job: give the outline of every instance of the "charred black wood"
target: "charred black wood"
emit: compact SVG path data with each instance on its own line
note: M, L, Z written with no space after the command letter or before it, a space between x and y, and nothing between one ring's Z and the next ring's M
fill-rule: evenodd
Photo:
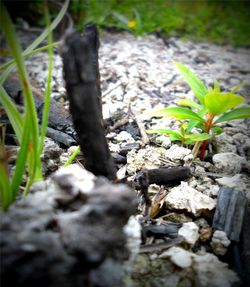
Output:
M182 224L179 224L174 223L170 224L166 224L168 225L163 224L157 225L151 225L145 226L143 227L143 231L146 236L146 237L153 236L156 238L161 238L165 237L176 238L178 235L178 231Z
M250 280L249 273L250 269L249 266L250 258L249 254L250 242L249 237L250 213L247 207L247 200L244 192L235 190L227 187L223 187L219 190L216 208L212 227L216 230L221 230L225 232L231 241L226 257L230 264L232 268L236 271L242 282L242 286L249 286Z
M139 150L140 146L140 144L136 142L134 143L129 143L121 147L120 152L119 152L122 156L126 156L128 152L132 150L132 149Z
M145 218L147 218L149 214L149 212L151 205L152 202L150 197L148 193L148 191L149 181L147 176L140 176L138 179L138 181L140 185L141 189L141 193L144 199L145 203L144 217Z
M76 134L74 130L72 120L69 112L63 107L64 106L52 98L50 101L50 109L48 123L48 127L52 128L59 131L66 133L67 135L76 139ZM19 81L18 77L15 75L11 75L4 84L6 91L15 102L15 103L19 105L23 105L23 96L21 87ZM37 111L37 114L40 121L42 120L42 115L44 100L43 93L33 85L31 87ZM71 146L64 143L68 142L62 143L67 146ZM70 144L71 142L69 139L68 143ZM50 138L54 139L53 137Z
M230 240L237 242L239 242L243 223L244 216L247 200L245 195L243 192L235 190L231 188L226 187L222 187L219 191L218 195L216 208L213 220L213 226L212 224L213 229L217 230L221 230L225 232Z
M115 163L120 164L126 164L127 162L127 161L126 157L123 156L117 153L112 153L112 156L115 162Z
M98 32L95 26L91 25L87 25L83 33L73 32L68 33L65 37L64 43L62 46L62 52L64 75L68 97L70 102L70 109L82 152L84 153L85 163L85 167L90 171L96 175L102 175L114 181L116 174L114 162L111 156L105 136L101 108L101 95L99 79L98 58L98 49L99 47Z
M137 178L137 180L141 186L145 187L151 184L167 185L172 186L179 184L182 181L187 179L191 177L191 172L189 168L188 167L184 167L180 166L182 167L163 168L147 170L141 171L143 172L138 173Z
M248 202L248 205L245 211L243 223L241 238L240 246L242 263L243 267L242 274L242 280L244 285L242 286L250 286L250 251L249 253L250 247L250 202Z
M143 253L160 252L171 247L179 244L183 242L183 237L179 236L178 237L171 239L169 239L165 242L164 243L150 244L141 245L140 250L140 251L138 252Z
M51 98L50 106L50 110L48 122L48 126L59 131L61 131L76 139L76 133L74 130L72 120L70 115L68 111L60 104L55 100ZM40 120L42 119L43 101L39 103L37 100L37 108L38 116Z
M73 145L77 145L76 140L67 134L65 133L52 128L47 127L49 128L47 128L47 133L46 133L48 137L52 139L56 142L64 146L68 147Z

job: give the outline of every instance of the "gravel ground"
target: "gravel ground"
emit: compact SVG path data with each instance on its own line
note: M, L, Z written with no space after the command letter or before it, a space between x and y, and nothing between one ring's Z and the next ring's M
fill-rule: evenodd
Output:
M174 38L161 38L151 35L144 37L135 37L127 33L116 34L104 32L101 36L101 45L99 55L102 91L103 95L103 114L105 119L112 118L116 120L131 112L141 121L146 128L168 128L175 129L179 128L179 123L172 119L150 119L147 114L153 109L173 105L181 98L193 98L193 94L174 68L173 60L179 61L186 65L199 75L206 84L211 85L214 79L218 80L224 90L229 90L241 83L245 84L238 93L245 97L246 103L250 104L250 49L245 48L237 49L230 46L221 46L204 43L195 43ZM214 263L214 269L208 270L217 276L219 271L225 274L216 284L223 281L228 283L220 286L230 286L236 279L223 263L216 262L208 256L207 261L194 254L194 246L201 238L201 234L206 237L206 244L210 246L213 253L218 254L223 250L227 250L229 240L226 234L214 234L208 219L203 215L203 211L209 209L211 215L216 203L219 187L225 186L242 191L250 200L250 180L249 175L250 141L249 120L237 120L223 125L224 133L217 137L212 147L215 154L209 163L193 159L191 150L172 143L165 137L150 137L150 145L143 146L142 139L128 130L110 131L107 135L111 151L119 154L122 148L128 144L139 144L141 149L129 151L126 158L128 164L119 166L121 171L133 179L136 173L144 168L179 165L184 163L192 168L194 175L188 182L174 188L151 186L149 192L153 200L158 191L163 189L165 193L161 200L165 221L171 220L169 214L175 222L185 222L193 221L195 226L187 226L188 233L192 231L194 235L192 239L186 239L188 244L183 250L170 250L168 254L158 256L160 260L167 257L176 266L183 268L178 279L172 278L176 284L186 276L187 268L193 268L195 274L199 273L195 263L203 261L204 265ZM35 80L40 88L44 90L47 73L46 54L40 53L26 60L31 78ZM67 108L62 72L62 64L59 54L55 50L52 89L52 97L62 102ZM176 258L177 252L191 252L181 256L194 258L184 267ZM188 191L187 201L195 202L196 208L186 206L182 206L181 198L184 190ZM190 212L194 219L190 219L183 210ZM147 257L148 261L155 259L158 255ZM164 280L164 275L160 274L157 280ZM204 257L207 253L202 246L199 251L203 251ZM136 269L137 273L141 273L145 271ZM134 118L130 117L129 122L133 122ZM204 275L203 281L209 280ZM187 282L182 286L190 286ZM203 234L207 231L207 237ZM150 286L161 286L156 284Z

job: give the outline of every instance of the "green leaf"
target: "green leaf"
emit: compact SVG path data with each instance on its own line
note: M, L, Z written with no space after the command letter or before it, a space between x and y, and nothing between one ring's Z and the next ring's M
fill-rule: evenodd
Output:
M182 141L182 137L180 136L170 135L169 137L171 141Z
M217 126L213 126L215 127L212 127L212 132L217 135L221 134L223 132L223 128Z
M224 114L215 121L215 123L217 123L239 119L250 118L250 108L249 106L247 107L237 108Z
M183 123L180 127L180 132L182 136L184 136L186 132L185 132L187 127L187 123Z
M200 122L201 121L194 120L190 120L187 127L186 132L189 133L193 130L192 129L196 127Z
M240 84L236 86L231 92L231 93L235 94L243 85L244 84Z
M213 88L214 92L220 93L221 90L219 84L217 80L214 80L214 90Z
M203 107L194 101L187 99L182 99L177 102L179 104L177 105L186 106L199 110L201 110Z
M206 133L201 133L203 134L196 134L186 135L185 138L195 142L196 141L202 141L210 139L212 136Z
M179 132L167 129L156 129L154 130L147 130L145 131L149 134L153 134L156 133L161 135L170 134L180 138L182 137L180 133Z
M191 70L181 63L179 62L174 61L174 63L177 68L179 72L183 77L194 93L194 94L196 97L200 102L200 103L204 104L204 98L207 93L207 89L205 85L203 83Z
M174 117L180 120L184 119L188 119L199 120L197 121L202 122L206 121L202 118L196 113L188 109L180 107L169 107L171 108L167 108L156 111L153 114L152 112L153 116L164 117L169 117L167 116Z
M206 95L204 101L205 105L208 109L213 115L218 115L223 113L230 109L231 109L237 106L243 102L244 102L244 98L240 96L232 94L233 93L211 93Z

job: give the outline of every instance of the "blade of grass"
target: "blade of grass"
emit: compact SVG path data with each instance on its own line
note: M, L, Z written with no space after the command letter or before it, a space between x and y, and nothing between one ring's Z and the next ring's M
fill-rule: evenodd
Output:
M51 47L50 46L53 48L58 46L60 43L60 41L56 42L55 42L49 45L46 45L31 51L25 52L23 52L23 57L25 58L27 57L43 51L45 50L49 50L47 49ZM4 70L13 64L15 65L15 61L13 59L4 64L0 66L0 71Z
M52 32L50 29L50 18L47 3L45 3L44 8L45 15L45 19L48 31L48 55L49 59L48 70L47 83L46 81L45 97L44 101L43 112L41 130L40 143L39 150L39 154L41 154L43 149L44 140L46 133L48 123L50 104L51 84L52 79L53 59L53 49L52 45L53 41L52 36Z
M0 102L4 108L7 115L13 128L18 140L19 144L21 143L21 140L23 128L23 119L22 117L17 110L14 104L1 84L0 87Z
M67 10L69 3L70 0L66 0L57 16L51 24L50 30L53 31L60 22L64 16ZM33 41L33 43L28 46L25 50L24 53L29 52L35 49L48 35L48 29L45 29L43 33L37 38ZM0 78L0 82L2 85L7 78L10 72L14 69L15 65L13 64L7 68L1 76ZM0 3L1 7L4 7L3 3L1 1ZM2 24L3 22L3 25L0 26L4 26L4 22L2 18L1 23Z
M9 179L5 169L2 165L1 163L0 166L0 174L1 178L0 185L1 203L1 206L3 211L7 211L8 208L11 202L11 187Z
M30 138L30 124L31 126L30 120L28 115L26 115L26 118L24 127L24 131L20 148L16 162L16 165L14 174L12 178L11 185L12 203L15 199L18 192L20 188L25 170L26 165L28 156L28 153L29 149L28 149Z
M76 149L68 159L65 163L64 166L65 167L66 167L72 163L75 159L78 154L79 154L80 150L80 146L79 145Z
M4 33L11 53L16 63L21 84L24 95L25 109L31 123L31 129L30 129L32 141L32 151L34 163L30 171L30 178L38 180L42 178L41 167L40 155L38 149L39 133L37 115L34 100L29 82L25 68L24 61L21 50L20 44L17 37L15 30L9 15L1 1L2 20L4 24L2 28Z

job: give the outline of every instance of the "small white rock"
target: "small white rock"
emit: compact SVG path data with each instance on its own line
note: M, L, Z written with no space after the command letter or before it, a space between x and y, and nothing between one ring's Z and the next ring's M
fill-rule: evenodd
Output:
M227 153L219 153L214 155L213 158L213 162L218 172L220 172L228 174L232 174L234 175L240 172L243 166L246 162L246 159L234 153L229 152Z
M161 147L155 147L147 146L143 149L138 150L140 151L132 150L127 154L127 170L128 174L133 174L137 172L139 170L144 169L142 168L149 169L157 168L162 165L161 164L161 157L164 157L165 149Z
M127 241L126 245L130 252L130 255L129 262L133 262L137 254L139 253L141 241L141 226L140 224L135 217L136 216L131 216L128 221L128 222L124 227L124 233L125 233L127 237ZM132 266L131 263L130 266Z
M166 149L165 156L168 158L173 161L184 160L185 157L189 156L187 159L190 160L190 155L191 157L192 155L192 154L191 150L183 147L181 147L175 144L176 145L171 146L167 151Z
M191 187L185 182L181 182L181 185L178 186L171 189L171 190L167 195L165 199L166 203L167 204L169 208L184 210L186 210L189 212L193 213L193 215L197 217L203 213L205 213L209 211L211 211L215 208L216 202L215 200L205 195Z
M90 172L83 168L78 164L72 164L68 166L61 168L53 174L52 178L53 180L56 184L60 184L60 183L63 177L65 181L68 177L68 181L74 183L74 188L79 190L83 193L87 193L92 190L95 184L95 176Z
M231 243L226 234L224 231L216 230L213 235L211 243L211 245L215 253L215 254L223 256L227 251L227 249L230 244Z
M162 135L157 137L156 136L155 142L159 144L161 144L162 147L169 148L171 145L171 140L169 139L170 138L164 135Z
M171 261L176 265L181 268L186 268L191 266L192 264L192 258L194 254L182 248L178 247L171 247L171 248L164 252L158 257L161 258L170 258Z
M224 177L216 179L216 180L220 185L225 186L232 188L235 188L240 191L245 191L247 190L246 183L245 185L243 177L241 174L237 174L232 177Z
M229 287L234 286L233 283L239 281L239 280L235 272L229 269L227 264L219 260L218 257L213 254L205 253L201 255L195 255L193 258L193 267L197 275L196 282L196 286L203 287Z
M125 131L122 131L114 138L119 142L134 143L135 141L133 137L129 133Z
M179 229L178 234L183 237L185 242L193 246L195 244L199 237L199 227L193 222L186 222L188 223L183 223L182 227Z

